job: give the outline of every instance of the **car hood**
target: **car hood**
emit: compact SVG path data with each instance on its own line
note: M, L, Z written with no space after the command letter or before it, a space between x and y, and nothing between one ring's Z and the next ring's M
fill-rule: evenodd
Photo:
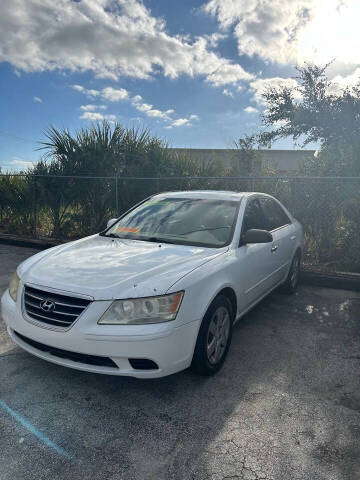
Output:
M169 288L181 278L200 266L225 252L227 248L217 249L149 242L126 239L117 239L97 235L62 245L36 255L27 260L18 270L23 282L92 296L95 300L107 300L115 298L133 298L166 293Z

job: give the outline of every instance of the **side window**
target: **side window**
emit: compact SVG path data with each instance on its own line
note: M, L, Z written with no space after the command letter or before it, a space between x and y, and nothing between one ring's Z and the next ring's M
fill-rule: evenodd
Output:
M291 221L288 216L278 203L270 198L264 197L260 199L260 203L262 208L263 213L267 223L267 227L266 229L270 231L288 224L292 222Z
M263 214L259 199L253 199L247 204L246 209L244 215L242 229L242 234L251 229L267 229L267 222Z

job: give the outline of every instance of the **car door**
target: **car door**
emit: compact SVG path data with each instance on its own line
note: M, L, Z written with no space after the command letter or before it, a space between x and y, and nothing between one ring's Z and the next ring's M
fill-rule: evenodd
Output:
M237 293L240 306L239 310L243 311L272 289L276 282L274 276L274 272L277 268L276 259L274 255L274 250L275 242L260 244L242 244L241 238L248 229L259 229L268 230L268 220L264 217L259 197L250 198L247 202L243 218L240 237L239 246L236 252L236 277Z
M267 196L261 196L259 200L262 210L263 216L267 225L266 229L270 231L273 237L272 251L273 267L273 280L275 284L281 282L286 276L293 256L295 228L286 212L282 207L281 204L271 197Z

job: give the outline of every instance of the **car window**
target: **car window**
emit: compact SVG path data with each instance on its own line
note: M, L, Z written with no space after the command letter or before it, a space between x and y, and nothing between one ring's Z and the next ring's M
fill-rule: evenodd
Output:
M233 201L180 198L168 197L170 198L151 199L143 203L125 215L104 234L121 238L128 238L146 241L156 241L179 244L212 247L220 247L229 244L232 238L239 206L239 201Z
M268 230L268 220L264 217L262 209L260 204L259 199L253 199L248 202L244 215L242 230L242 234L251 229L261 229Z
M265 220L267 225L266 229L270 231L288 224L292 222L291 221L288 216L283 209L277 202L272 199L267 197L260 198L260 203Z

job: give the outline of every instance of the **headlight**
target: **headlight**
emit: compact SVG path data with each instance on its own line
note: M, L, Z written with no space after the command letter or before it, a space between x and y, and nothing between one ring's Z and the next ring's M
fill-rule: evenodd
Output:
M10 280L9 287L9 293L12 299L13 299L15 303L17 300L18 289L20 280L16 272L12 275L12 276Z
M179 309L183 296L183 292L179 292L172 294L145 298L121 300L114 301L98 322L100 324L149 324L167 322L175 319Z

